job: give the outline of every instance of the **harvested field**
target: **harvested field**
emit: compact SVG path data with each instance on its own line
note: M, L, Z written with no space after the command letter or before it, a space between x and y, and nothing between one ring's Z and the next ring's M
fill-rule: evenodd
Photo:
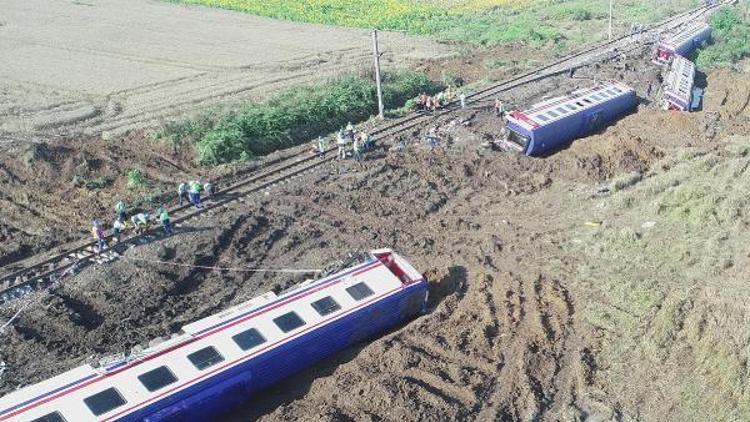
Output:
M0 73L0 133L73 132L98 133L105 131L116 134L139 128L219 102L258 97L286 86L318 80L372 63L369 31L283 22L225 11L194 7L184 7L147 0L128 1L100 0L92 2L36 0L32 1L9 0L4 2L0 26L0 56L4 58ZM381 37L384 65L410 63L447 54L449 50L446 46L397 34L384 33Z

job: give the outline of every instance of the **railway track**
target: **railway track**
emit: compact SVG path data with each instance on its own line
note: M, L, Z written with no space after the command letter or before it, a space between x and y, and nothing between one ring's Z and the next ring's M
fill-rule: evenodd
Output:
M8 265L12 270L0 277L0 306L58 281L62 275L74 273L89 264L108 262L118 258L121 250L153 240L157 235L158 228L153 228L142 233L128 237L111 249L98 254L94 247L94 242L80 242L67 245L64 250L46 258L39 255ZM648 28L642 33L624 36L577 52L541 67L476 92L466 97L467 104L479 103L505 91L577 68L591 62L606 60L624 52L626 47L639 48L646 42L654 42L653 36L698 19L719 5L694 9L672 17ZM207 201L203 209L195 209L190 205L174 207L169 210L175 225L217 210L237 201L243 202L245 197L293 178L334 160L331 155L322 159L303 151L290 157L273 161L260 170L243 179L233 181L219 193L215 200ZM370 132L377 139L386 139L432 121L461 108L455 100L436 113L412 114L388 123Z

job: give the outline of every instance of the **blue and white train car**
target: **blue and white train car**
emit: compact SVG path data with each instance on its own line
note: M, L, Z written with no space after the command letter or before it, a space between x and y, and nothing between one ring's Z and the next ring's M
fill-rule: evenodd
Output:
M654 58L654 63L668 65L676 54L687 58L700 46L710 40L712 32L710 25L706 23L700 23L700 24L692 26L678 33L661 40L658 44Z
M674 55L673 59L663 84L661 107L666 110L691 111L695 73L695 65L689 60L679 55Z
M563 147L575 139L588 134L600 128L604 125L624 115L636 107L637 99L635 91L627 85L615 81L580 90L567 95L542 102L525 111L512 111L507 116L507 138L502 141L503 148L529 155L546 155Z
M180 334L129 357L102 367L82 366L40 383L19 390L0 399L0 421L67 422L92 421L204 421L213 419L265 388L314 363L355 343L383 332L415 316L424 310L428 293L427 282L420 273L401 256L389 249L373 250L364 262L325 278L308 281L278 296L270 292L215 315L185 326Z

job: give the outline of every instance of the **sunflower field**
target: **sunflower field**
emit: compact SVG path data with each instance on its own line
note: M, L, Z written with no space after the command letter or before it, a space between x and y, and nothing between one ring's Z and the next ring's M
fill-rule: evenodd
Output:
M608 15L609 0L352 0L164 0L175 3L231 9L256 15L299 22L401 31L416 35L424 35L447 41L456 41L489 46L518 43L567 43L593 42L602 39ZM657 2L646 0L617 0L616 5L616 23L623 31L635 23L647 24L697 5L700 0L664 0Z

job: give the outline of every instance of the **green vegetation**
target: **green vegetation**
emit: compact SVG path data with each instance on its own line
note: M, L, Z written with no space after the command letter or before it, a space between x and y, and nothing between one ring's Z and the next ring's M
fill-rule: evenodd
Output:
M138 188L142 187L146 185L146 181L145 177L141 171L137 169L131 169L127 174L127 183L128 187L133 188Z
M600 0L567 0L563 1L527 0L384 0L380 1L358 0L167 0L175 3L196 4L237 10L257 15L294 21L367 28L404 31L416 35L426 35L441 39L485 45L494 45L516 43L554 43L568 46L600 40L604 37L608 12L608 2ZM697 0L668 0L657 2L645 0L624 0L616 2L616 23L621 31L634 23L650 23L697 5Z
M713 38L713 43L698 52L696 60L697 65L702 68L708 68L726 66L733 64L750 55L750 21L748 17L748 1L742 5L732 8L724 8L713 16L711 23L714 29Z
M194 142L198 163L206 165L214 165L247 159L306 142L350 122L357 122L365 119L377 112L375 86L370 77L351 74L316 85L294 87L280 93L261 103L244 103L236 106L213 109L198 117L178 122L166 123L156 135L173 143L188 139ZM397 108L423 91L435 92L442 87L433 83L423 73L408 71L394 71L383 74L384 101L387 108Z

